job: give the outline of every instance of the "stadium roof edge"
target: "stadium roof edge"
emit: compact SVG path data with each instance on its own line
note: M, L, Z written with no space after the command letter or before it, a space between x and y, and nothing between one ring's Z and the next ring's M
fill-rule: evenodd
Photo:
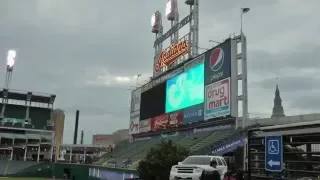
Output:
M38 129L23 128L9 127L4 126L0 126L0 129L6 129L13 130L17 130L30 131L39 132L54 133L54 131L52 130Z
M83 148L87 147L92 148L108 148L109 146L110 145L106 146L101 145L87 144L62 144L61 147L68 147L66 148L71 147L69 148L73 147L80 148L78 147Z
M0 90L0 98L6 98L15 100L19 100L23 101L27 100L28 93L29 94L31 94L31 102L45 103L49 104L53 104L56 97L56 95L51 94L43 93L28 91L19 90L11 89L4 89Z
M307 126L320 125L320 120L316 120L316 121L305 122L301 122L289 124L277 125L272 126L260 127L259 129L263 131L264 130L270 130L277 129L286 128L290 128L302 126Z

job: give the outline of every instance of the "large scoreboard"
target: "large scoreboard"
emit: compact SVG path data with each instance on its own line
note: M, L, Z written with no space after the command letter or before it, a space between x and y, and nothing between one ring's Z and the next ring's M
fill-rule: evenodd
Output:
M137 89L132 92L130 124L129 133L136 134L141 132L154 131L171 127L177 127L182 124L188 124L204 120L209 120L226 116L232 116L234 111L238 111L237 106L237 88L234 88L234 94L232 87L235 87L236 73L231 72L237 64L236 57L236 42L232 39L227 39L226 41L200 55L196 58L190 59L182 63L153 79L147 84Z

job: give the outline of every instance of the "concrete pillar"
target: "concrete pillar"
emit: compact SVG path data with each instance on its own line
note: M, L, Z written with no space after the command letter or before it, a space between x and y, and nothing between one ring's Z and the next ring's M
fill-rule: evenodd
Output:
M13 148L12 146L11 153L10 160L13 160Z
M27 146L23 147L25 148L24 157L24 161L26 161L27 155Z
M37 162L39 162L40 154L40 143L38 147Z
M53 159L53 154L54 148L52 145L51 147L50 160L51 163Z
M70 151L69 155L70 153L70 159L69 157L70 164L72 161L72 147L71 146Z
M83 162L85 165L86 157L86 147L84 151L84 156L83 161L85 162Z

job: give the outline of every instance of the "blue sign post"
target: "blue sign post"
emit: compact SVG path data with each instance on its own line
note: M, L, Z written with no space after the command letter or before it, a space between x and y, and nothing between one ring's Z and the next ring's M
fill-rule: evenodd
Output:
M265 139L265 169L268 171L273 171L280 172L282 171L283 163L283 145L282 136L266 136Z

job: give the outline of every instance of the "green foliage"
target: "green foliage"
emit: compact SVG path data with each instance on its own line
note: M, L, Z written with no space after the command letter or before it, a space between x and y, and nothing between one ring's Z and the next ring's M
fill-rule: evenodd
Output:
M177 163L183 160L187 157L189 153L188 149L182 147L174 143L170 140L166 141L164 140L159 144L155 147L151 148L148 152L146 157L144 160L140 161L139 165L137 169L140 179L141 178L144 180L165 180L169 179L170 170L173 165L177 165Z

